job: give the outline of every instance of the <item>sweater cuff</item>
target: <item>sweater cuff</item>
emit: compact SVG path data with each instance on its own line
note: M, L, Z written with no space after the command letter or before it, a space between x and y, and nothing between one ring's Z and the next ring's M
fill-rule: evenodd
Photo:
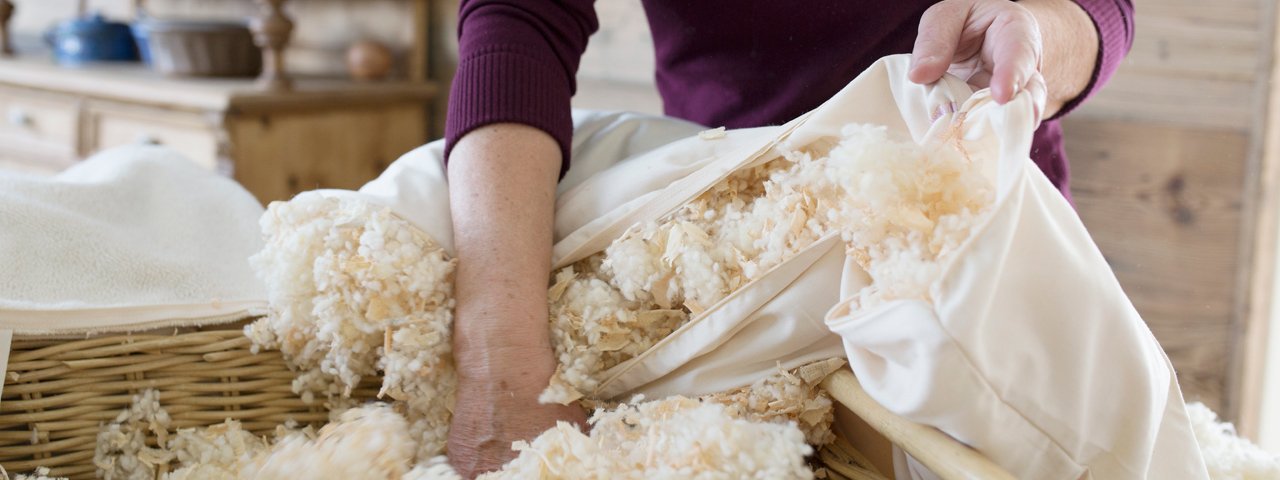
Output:
M1132 45L1133 39L1133 30L1132 7L1126 8L1128 0L1074 0L1088 15L1092 20L1098 35L1098 51L1093 72L1087 85L1079 95L1065 104L1050 120L1058 119L1075 109L1099 90L1106 84L1118 68Z
M539 129L550 135L560 147L562 155L561 179L568 169L571 150L572 120L570 111L571 83L557 62L540 60L536 53L523 51L519 46L498 45L477 50L460 61L452 84L447 113L445 157L446 166L453 147L457 141L474 129L496 123L519 123Z

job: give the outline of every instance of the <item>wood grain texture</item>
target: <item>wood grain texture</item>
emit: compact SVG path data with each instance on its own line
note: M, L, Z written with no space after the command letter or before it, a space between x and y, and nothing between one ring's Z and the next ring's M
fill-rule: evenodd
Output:
M233 176L264 204L277 200L286 200L303 191L319 188L335 188L356 189L374 178L399 156L426 142L426 106L408 103L400 107L372 109L347 108L325 112L310 112L306 114L236 115L227 119L233 157L237 159Z
M1261 113L1253 130L1255 147L1247 174L1249 184L1243 193L1251 200L1246 211L1252 221L1246 225L1247 256L1242 262L1248 267L1240 272L1249 285L1239 308L1241 320L1233 332L1242 352L1236 356L1232 367L1238 374L1230 387L1240 392L1238 419L1240 433L1265 445L1268 440L1280 436L1280 407L1266 404L1267 391L1280 386L1280 360L1269 363L1268 358L1280 359L1272 354L1280 345L1272 331L1280 328L1280 305L1275 300L1277 271L1280 267L1280 157L1280 86L1276 83L1280 72L1280 63L1276 63L1276 52L1280 50L1280 36L1275 32L1280 20L1280 9L1273 2L1264 18L1270 35L1260 57L1270 62L1260 75L1260 84L1265 87L1259 102Z
M1237 272L1241 234L1244 163L1250 145L1247 133L1129 122L1068 119L1064 127L1073 172L1072 189L1080 215L1127 292L1171 358L1188 400L1200 400L1232 419L1232 396L1226 391L1232 355L1238 354L1231 331L1235 321L1236 289L1246 287L1238 284Z
M1226 0L1208 5L1198 0L1138 0L1134 44L1121 69L1108 85L1080 110L1081 114L1095 118L1158 122L1212 128L1251 129L1255 124L1263 91L1259 86L1260 75L1270 63L1270 21L1266 18L1273 2L1253 0Z

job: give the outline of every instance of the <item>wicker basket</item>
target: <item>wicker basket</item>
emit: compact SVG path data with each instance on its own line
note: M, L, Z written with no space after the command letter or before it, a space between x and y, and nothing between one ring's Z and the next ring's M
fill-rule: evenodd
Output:
M11 472L29 472L40 466L50 467L52 475L80 479L95 479L93 457L99 426L114 419L144 389L158 389L161 402L172 418L171 429L214 425L228 418L241 421L243 428L264 436L288 420L319 425L328 420L328 413L320 404L306 404L290 389L294 376L278 351L252 353L241 322L211 328L191 328L128 334L105 334L88 338L18 337L13 340L0 405L0 466ZM1012 478L981 455L937 431L890 414L867 396L850 372L840 370L822 383L837 401L945 478ZM811 461L831 479L874 480L885 479L845 438L819 449ZM380 379L368 378L352 393L355 398L374 399Z
M320 404L307 405L290 389L295 374L289 370L279 352L252 353L239 323L204 330L187 329L141 334L112 334L76 339L42 337L13 339L0 405L0 465L11 472L30 472L38 466L50 467L53 475L74 478L94 478L93 456L98 428L131 404L132 396L146 389L156 389L173 420L171 429L217 424L228 418L241 421L244 428L263 435L291 419L298 422L320 424L328 420L328 414ZM372 379L354 393L359 398L374 398L377 380Z
M134 31L145 51L145 56L155 70L167 75L217 77L254 77L262 70L261 50L255 45L251 31L243 24L205 21L148 19L135 24Z

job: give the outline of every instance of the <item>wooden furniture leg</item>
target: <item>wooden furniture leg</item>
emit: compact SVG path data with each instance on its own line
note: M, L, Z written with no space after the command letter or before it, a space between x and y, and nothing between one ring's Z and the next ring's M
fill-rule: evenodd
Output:
M294 24L283 12L284 0L256 0L260 7L260 16L253 18L249 24L254 34L255 43L263 50L263 69L259 81L262 87L271 90L289 90L292 86L292 81L285 69L284 53L289 43Z
M11 41L11 33L9 29L9 23L14 11L14 5L8 0L0 0L0 56L12 56L14 52Z

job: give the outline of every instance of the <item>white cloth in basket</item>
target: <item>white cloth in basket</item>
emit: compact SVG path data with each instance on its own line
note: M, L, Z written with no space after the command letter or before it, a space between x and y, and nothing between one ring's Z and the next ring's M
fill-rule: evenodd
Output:
M247 257L263 248L257 224L263 209L255 198L234 181L197 166L175 151L163 147L136 145L106 150L50 178L0 171L0 289L0 329L29 334L133 330L201 320L239 318L252 309L266 308L266 289L249 268Z

